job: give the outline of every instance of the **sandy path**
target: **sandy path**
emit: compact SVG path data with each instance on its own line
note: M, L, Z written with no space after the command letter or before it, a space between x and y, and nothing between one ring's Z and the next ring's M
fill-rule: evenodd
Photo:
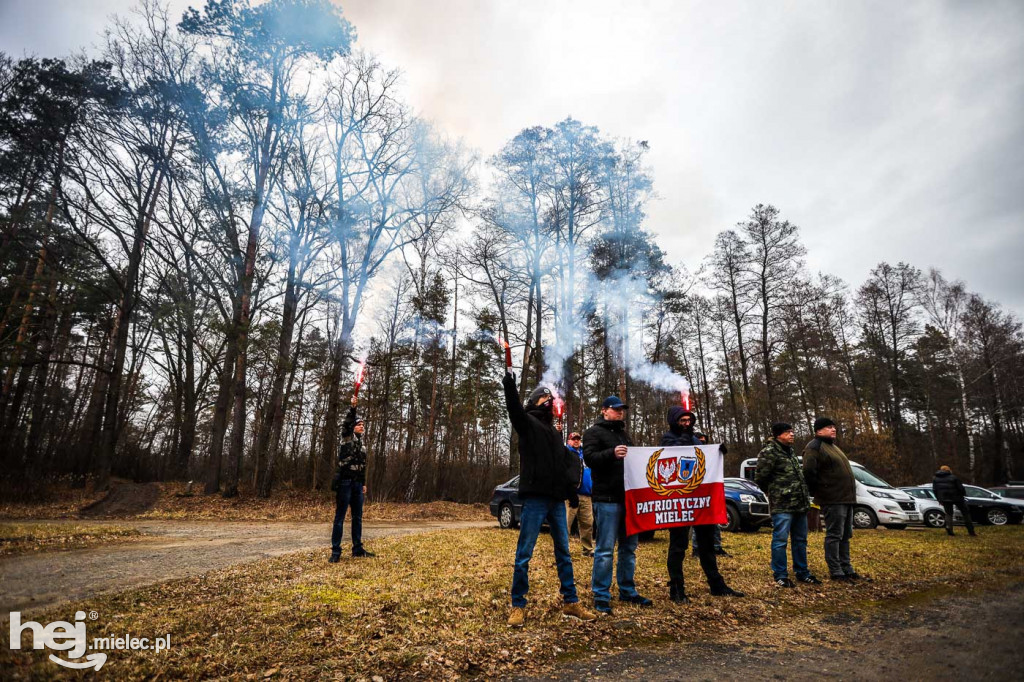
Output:
M133 541L86 549L17 555L0 559L0 613L19 610L30 614L67 600L79 600L98 594L114 592L198 574L236 564L303 550L323 549L325 561L329 552L330 523L266 522L138 521L117 519L114 523L138 528L146 537ZM364 522L364 540L372 551L372 539L444 529L494 527L494 521L419 521L415 522ZM346 523L344 549L350 552L349 527Z

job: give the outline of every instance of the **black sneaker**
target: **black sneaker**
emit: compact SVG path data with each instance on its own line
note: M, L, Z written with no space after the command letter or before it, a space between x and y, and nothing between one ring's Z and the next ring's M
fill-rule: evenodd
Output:
M775 585L782 588L795 588L795 585L791 579L787 578L780 578L775 580Z
M719 548L715 550L715 554L718 556L729 557L733 556L732 555L722 548Z
M835 581L849 581L852 579L848 575L844 574L837 574L833 575L830 575L830 580Z
M340 561L340 553L332 553L328 559L328 563L339 563Z
M607 615L612 615L613 611L609 601L595 600L594 605L594 610L602 614Z
M797 581L801 583L815 585L819 585L823 583L812 574L808 575L803 577L798 577Z
M854 571L854 572L846 574L846 579L850 581L858 581L871 582L871 578L858 573Z
M648 607L653 605L653 601L638 594L631 596L620 596L619 600L622 602L634 604L643 607Z
M711 590L711 596L720 596L743 597L746 595L727 586L724 586L721 588Z
M353 551L352 556L356 558L373 558L377 555L364 549L362 549L358 551Z

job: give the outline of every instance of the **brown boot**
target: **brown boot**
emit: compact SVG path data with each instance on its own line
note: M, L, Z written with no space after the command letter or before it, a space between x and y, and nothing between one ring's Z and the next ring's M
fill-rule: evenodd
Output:
M520 607L513 607L506 624L510 627L521 627L524 625L525 617L525 609Z
M578 601L570 604L563 604L562 611L563 616L569 617L588 622L595 620L597 618L596 614L586 609Z

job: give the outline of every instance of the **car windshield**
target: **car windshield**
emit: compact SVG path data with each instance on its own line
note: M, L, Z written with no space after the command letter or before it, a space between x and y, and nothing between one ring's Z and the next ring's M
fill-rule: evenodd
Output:
M965 490L968 496L973 497L989 499L997 499L997 496L990 492L982 488L974 486L965 486Z
M864 485L883 488L892 488L892 486L876 475L869 471L864 467L856 465L852 467L855 478Z

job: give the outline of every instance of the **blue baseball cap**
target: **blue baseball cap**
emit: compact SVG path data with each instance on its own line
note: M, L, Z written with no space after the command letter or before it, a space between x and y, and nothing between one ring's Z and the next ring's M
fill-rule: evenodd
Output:
M616 396L613 395L606 398L602 403L601 408L615 408L628 409L628 405L625 404Z

